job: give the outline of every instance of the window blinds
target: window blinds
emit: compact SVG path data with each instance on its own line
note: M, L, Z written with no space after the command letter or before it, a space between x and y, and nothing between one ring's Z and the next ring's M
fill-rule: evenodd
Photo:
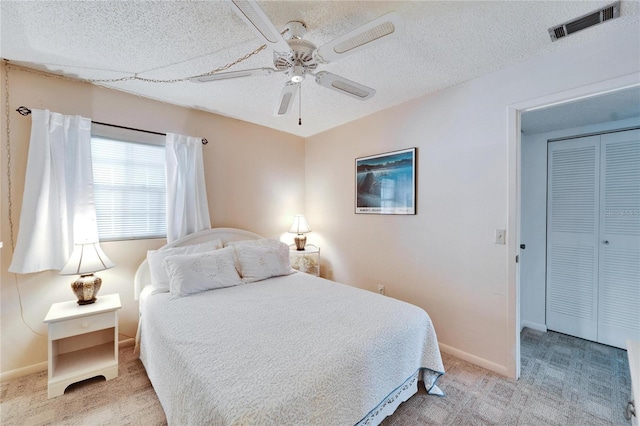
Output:
M165 146L156 144L140 143L99 136L92 135L92 157L94 180L94 187L99 236L101 241L112 240L158 238L166 238Z

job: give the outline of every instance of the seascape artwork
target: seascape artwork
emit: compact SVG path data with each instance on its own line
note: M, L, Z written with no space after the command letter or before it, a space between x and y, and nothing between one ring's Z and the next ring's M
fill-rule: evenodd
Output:
M416 148L409 149L356 159L356 213L383 214L415 214L415 184Z

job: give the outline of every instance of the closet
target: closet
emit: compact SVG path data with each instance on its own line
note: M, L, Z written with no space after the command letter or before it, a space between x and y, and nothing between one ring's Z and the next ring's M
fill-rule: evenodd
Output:
M640 340L640 129L635 129L548 142L548 147L546 321L548 329L617 347L626 348L626 339Z

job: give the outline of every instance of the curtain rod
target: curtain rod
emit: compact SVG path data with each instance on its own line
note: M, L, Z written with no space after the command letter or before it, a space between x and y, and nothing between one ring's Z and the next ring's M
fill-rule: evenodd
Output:
M94 121L91 123L112 127L129 130L137 131L152 134L166 136L166 133L163 133L145 130L128 127L117 125L105 123ZM31 114L31 110L25 106L21 106L15 110L23 116L27 116ZM208 140L206 138L202 138L202 144L204 145L208 144Z

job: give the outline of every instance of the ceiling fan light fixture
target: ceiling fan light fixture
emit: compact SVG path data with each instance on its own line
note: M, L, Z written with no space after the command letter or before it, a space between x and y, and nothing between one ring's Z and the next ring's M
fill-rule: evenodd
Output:
M299 83L303 81L305 78L305 69L302 65L297 65L293 67L291 74L291 82L295 83Z
M279 32L255 0L228 0L234 11L266 44L251 54L257 53L266 46L273 50L273 62L275 69L266 68L220 73L213 72L189 79L194 82L201 82L262 75L268 75L275 72L283 72L289 78L282 89L274 114L279 117L288 114L307 74L314 76L317 84L324 87L360 100L366 100L374 96L376 90L340 76L324 71L315 73L318 63L327 63L350 55L361 50L397 37L404 27L404 20L397 12L390 12L375 19L318 48L311 42L302 38L307 32L306 25L301 21L289 21L283 32ZM301 92L299 96L300 108L298 124L301 125ZM250 54L227 66L234 65L250 56ZM284 33L287 39L283 38Z

